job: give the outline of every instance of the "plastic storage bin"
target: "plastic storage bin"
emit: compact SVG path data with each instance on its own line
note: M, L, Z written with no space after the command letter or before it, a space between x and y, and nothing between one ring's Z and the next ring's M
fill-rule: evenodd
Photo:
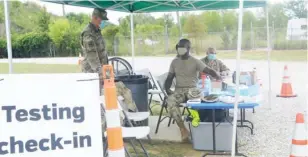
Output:
M213 150L213 143L212 122L200 122L199 126L198 127L194 127L189 123L191 130L192 141L193 147L196 150L202 150L206 151ZM216 136L216 150L219 151L224 151L228 152L232 150L232 124L228 122L224 122L218 123L219 122L215 123L216 127L216 132L215 130Z
M121 81L126 85L126 87L130 89L132 94L133 100L134 100L139 112L145 112L149 111L148 102L148 77L144 75L127 75L125 76L117 76L115 79L116 82ZM147 120L143 123L146 125L148 125L148 120Z

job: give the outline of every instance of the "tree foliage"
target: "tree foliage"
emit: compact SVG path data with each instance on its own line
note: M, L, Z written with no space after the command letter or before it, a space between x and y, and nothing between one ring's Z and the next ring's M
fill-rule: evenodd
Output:
M206 26L208 32L218 32L223 30L222 19L219 13L220 12L214 11L208 11L210 12L205 12L201 14L201 16L200 20L204 21L204 26Z
M184 29L185 33L189 33L191 37L196 37L201 34L205 33L206 29L205 24L200 20L199 16L192 14L188 16L184 25Z
M286 11L287 9L288 15L289 17L302 18L307 18L307 8L308 10L307 4L308 6L307 0L293 0L289 1L285 7Z
M49 49L55 49L49 45L55 45L56 56L76 56L80 51L79 37L81 32L91 19L89 15L80 13L81 14L70 13L63 17L56 16L46 12L46 9L32 2L8 1L10 8L12 42L14 57L49 56ZM215 42L221 45L221 47L226 49L235 48L237 39L237 33L238 15L235 10L224 10L222 11L205 11L200 14L185 12L180 17L183 36L184 35L191 39L194 44L204 48L199 42L206 42L206 45L210 45ZM173 49L174 42L177 42L180 32L177 24L177 19L173 19L172 14L168 13L161 17L156 18L150 14L134 14L134 25L136 36L140 41L146 38L156 41L165 39L165 29L167 25L169 39L175 40L169 43ZM292 0L285 4L281 3L269 4L269 10L270 26L273 25L277 28L281 28L286 29L289 18L303 18L307 17L307 8L305 8L305 0ZM265 11L261 9L257 12L245 11L243 17L243 48L249 48L251 43L250 29L251 22L253 24L255 35L262 38L266 38L266 22ZM108 23L106 27L102 29L102 33L106 41L108 53L112 52L114 48L114 40L121 45L120 50L127 44L127 40L122 40L130 36L130 15L119 19L119 26ZM272 43L277 47L283 49L288 46L285 40L285 32L278 34L280 39ZM6 41L0 37L0 57L6 57ZM0 23L4 23L4 12L3 3L0 3ZM305 47L305 44L299 46L292 43L292 46ZM165 49L164 44L160 44L164 47L156 49ZM147 53L145 49L140 51ZM125 53L128 51L126 47Z

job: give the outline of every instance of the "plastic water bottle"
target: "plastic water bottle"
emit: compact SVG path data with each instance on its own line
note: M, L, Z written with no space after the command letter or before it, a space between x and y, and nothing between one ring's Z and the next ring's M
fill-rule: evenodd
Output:
M206 89L206 93L204 94L208 95L211 94L211 87L212 89L211 85L211 81L208 75L205 82L206 86L205 85Z

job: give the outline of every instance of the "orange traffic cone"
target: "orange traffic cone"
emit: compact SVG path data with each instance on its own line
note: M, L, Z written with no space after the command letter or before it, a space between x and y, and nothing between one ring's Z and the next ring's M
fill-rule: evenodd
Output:
M288 68L285 64L284 70L283 83L282 82L281 94L276 96L278 97L282 97L286 98L291 97L295 97L298 95L293 94L291 82L290 84L290 76L288 74Z
M296 121L295 128L292 141L291 152L290 157L308 157L308 147L307 132L306 127L304 121L304 116L302 113L298 113L296 116Z
M114 77L113 68L111 65L104 65L102 71L103 76L104 80L104 91L106 107L106 113L107 131L108 151L108 153L110 157L125 157L124 142L123 144L122 127L120 121L120 111L118 107L116 93L116 89L114 81ZM107 76L108 73L111 76Z

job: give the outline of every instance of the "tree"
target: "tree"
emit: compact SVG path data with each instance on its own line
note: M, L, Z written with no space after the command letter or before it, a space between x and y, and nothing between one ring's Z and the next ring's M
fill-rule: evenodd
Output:
M289 1L285 7L285 9L287 12L289 17L292 18L307 18L307 1L305 0L293 0Z
M205 33L206 30L205 27L204 23L200 20L198 16L192 14L188 16L185 24L184 25L184 30L185 32L190 34L190 36L195 37L199 35L200 34Z
M0 23L3 23L4 21L4 12L3 3L1 3L0 6Z
M269 8L269 18L272 23L274 23L276 28L283 28L287 27L288 19L289 19L284 9L284 5L279 3L280 4L270 5Z
M225 11L227 12L223 12L222 19L223 26L224 26L227 31L235 30L237 27L237 17L235 12L233 11Z
M163 17L158 18L155 20L157 25L164 26L167 24L167 28L169 29L174 25L173 20L173 18L171 14L164 14Z
M43 32L48 31L48 29L50 21L51 15L47 12L45 6L43 9L39 14L38 24L39 30Z
M119 33L124 36L127 37L130 35L130 21L128 17L128 16L124 18L120 18L119 21Z
M113 47L114 49L113 44L116 36L119 32L119 26L111 25L106 26L102 31L102 34L105 40L106 40L107 50L109 53L110 55L110 52L114 52Z
M209 11L211 12L206 11L208 12L203 12L200 16L202 21L204 21L204 24L207 29L208 32L218 32L222 30L223 29L221 17L217 11Z
M82 25L86 25L89 21L90 23L90 17L88 15L81 13L78 14L74 13L68 13L67 15L66 13L66 18L70 21L75 21Z
M252 23L254 24L257 20L254 14L250 11L245 11L243 15L243 29L247 31L248 30L250 30L251 24Z
M70 28L70 25L68 20L66 19L58 19L53 23L49 25L49 30L48 34L51 39L58 49L61 51L64 45L63 43L66 36L67 39L67 33Z

